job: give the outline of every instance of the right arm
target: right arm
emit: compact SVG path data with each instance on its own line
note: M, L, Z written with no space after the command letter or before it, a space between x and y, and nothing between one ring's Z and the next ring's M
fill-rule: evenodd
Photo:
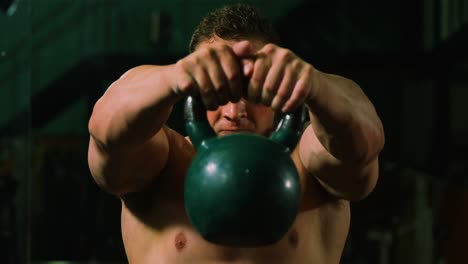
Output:
M172 66L140 66L129 71L111 85L104 95L95 104L89 123L90 140L88 154L88 162L92 175L99 186L108 192L118 195L141 190L151 182L161 171L167 162L169 147L167 134L169 129L162 129L170 114L172 107L178 98L172 93L170 79Z
M201 48L174 64L166 66L140 66L129 71L111 85L104 95L99 99L94 108L89 123L90 140L88 155L88 162L92 175L99 186L110 193L121 196L128 193L141 191L155 180L167 165L186 162L190 157L184 154L187 150L185 144L179 144L182 136L164 126L171 112L173 105L180 99L192 91L199 91L207 109L216 109L219 104L224 104L228 101L238 101L241 95L243 75L241 71L239 59L230 47L222 45ZM245 42L238 45L237 50L249 49L251 45ZM177 166L168 166L178 170Z

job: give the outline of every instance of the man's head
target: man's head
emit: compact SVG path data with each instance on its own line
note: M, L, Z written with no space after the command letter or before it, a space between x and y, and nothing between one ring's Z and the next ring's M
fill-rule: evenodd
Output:
M267 136L272 132L275 118L274 110L270 107L259 103L257 104L250 102L245 99L242 99L236 103L228 102L227 104L219 106L216 110L211 111L207 111L207 117L210 124L218 135L223 135L240 132L246 132L264 135ZM226 40L216 37L211 40L202 42L196 48L223 46L221 45L233 46L242 41L235 40ZM262 48L266 44L262 41L254 39L247 39L250 46L255 52Z
M214 37L218 37L225 40L258 39L266 43L273 43L279 45L280 41L278 35L273 26L256 8L243 4L236 4L223 7L215 10L204 17L193 33L189 47L190 52L193 52L200 43L209 40Z
M190 52L192 52L204 45L227 45L231 46L242 40L249 40L252 44L253 49L256 51L262 48L265 44L270 43L279 44L279 38L272 24L256 9L250 6L243 4L237 4L220 8L210 13L200 22L193 35L189 46ZM218 135L224 135L239 132L249 132L268 136L272 132L275 121L275 114L272 108L259 104L254 104L243 99L236 103L229 102L228 104L221 106L216 110L207 112L208 121Z

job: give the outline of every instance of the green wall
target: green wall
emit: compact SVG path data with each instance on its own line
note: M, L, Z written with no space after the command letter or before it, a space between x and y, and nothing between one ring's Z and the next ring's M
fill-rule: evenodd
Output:
M47 88L50 83L87 58L105 54L119 54L153 56L170 54L179 56L186 53L191 34L199 21L207 12L226 3L245 2L255 5L275 23L281 22L289 42L298 54L312 57L316 54L332 52L343 56L357 51L363 56L375 54L395 54L403 52L410 46L410 53L419 47L431 49L438 43L437 36L434 32L435 18L435 0L426 1L422 4L412 4L403 0L378 2L366 0L340 1L330 4L320 1L302 1L298 0L282 1L253 0L249 1L189 0L137 0L133 1L117 0L18 0L18 7L13 15L0 14L0 127L22 111L33 113L41 109L31 109L30 103L32 97ZM41 131L34 131L35 134L83 133L88 115L87 101L71 105L71 109L65 111ZM452 11L444 0L440 12L442 19L440 29L441 37L456 31L468 17L467 5ZM298 6L310 3L310 16L306 21L298 20L291 14ZM152 41L151 20L156 15L161 16L159 42ZM412 43L418 40L418 33L424 43ZM458 24L453 21L457 13L464 14L457 16ZM324 63L316 66L328 66Z
M17 11L12 16L0 15L1 36L0 45L0 126L22 111L40 111L40 109L30 109L30 98L39 93L55 80L81 61L92 56L106 54L151 55L185 54L191 34L201 17L211 10L231 1L218 1L214 0L194 1L181 0L169 1L148 0L132 1L85 0L81 1L63 0L50 0L38 1L27 0L18 2ZM87 108L86 103L82 101L73 105L53 122L40 131L34 131L35 134L46 134L81 133L86 131ZM260 1L240 1L254 4L274 21L300 1ZM161 39L157 42L151 40L151 17L157 14L163 18L160 25Z

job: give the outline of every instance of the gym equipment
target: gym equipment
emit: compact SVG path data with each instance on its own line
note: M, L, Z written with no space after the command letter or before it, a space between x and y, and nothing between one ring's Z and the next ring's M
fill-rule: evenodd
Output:
M192 225L201 235L206 240L217 244L234 247L252 247L269 245L279 241L290 228L297 214L300 197L300 180L295 166L290 156L290 151L294 149L300 137L305 116L304 106L299 107L295 112L284 115L275 131L270 138L248 133L239 133L217 137L208 122L206 115L206 109L200 97L187 96L184 111L186 131L196 149L197 153L186 174L184 196L186 212Z

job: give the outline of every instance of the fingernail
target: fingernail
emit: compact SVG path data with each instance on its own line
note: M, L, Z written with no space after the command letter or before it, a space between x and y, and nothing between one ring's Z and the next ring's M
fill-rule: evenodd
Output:
M245 76L249 76L252 69L252 65L250 62L245 64L244 63L243 70Z
M273 100L272 101L272 105L271 103L272 108L276 110L277 108L278 110L279 104L279 99L276 97L275 96Z

